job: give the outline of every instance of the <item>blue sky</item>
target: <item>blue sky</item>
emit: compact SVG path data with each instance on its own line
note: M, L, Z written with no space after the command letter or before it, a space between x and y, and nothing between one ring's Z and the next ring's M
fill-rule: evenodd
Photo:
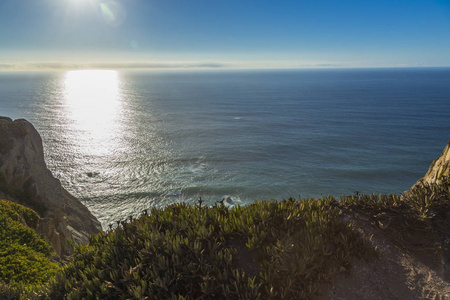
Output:
M316 67L389 67L450 66L450 1L416 0L400 1L360 1L330 0L316 1L173 0L0 0L0 69L82 68L86 67L107 68L158 68L162 67L209 68L293 68Z

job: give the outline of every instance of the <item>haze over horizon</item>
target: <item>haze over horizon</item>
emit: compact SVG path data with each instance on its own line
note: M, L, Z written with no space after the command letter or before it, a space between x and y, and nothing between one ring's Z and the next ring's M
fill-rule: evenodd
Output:
M258 1L150 0L1 0L0 5L0 70L82 69L86 68L117 69L194 68L291 68L340 67L344 68L363 67L441 67L450 66L450 3L446 1L330 1Z

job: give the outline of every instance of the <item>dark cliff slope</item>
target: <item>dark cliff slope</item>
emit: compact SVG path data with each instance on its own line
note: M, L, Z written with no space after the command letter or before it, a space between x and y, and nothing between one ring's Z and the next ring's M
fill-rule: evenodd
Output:
M67 245L66 240L70 239L77 243L87 243L90 234L100 232L102 227L99 222L83 204L64 189L58 179L54 178L50 170L48 170L45 162L41 137L31 123L23 119L15 120L0 116L0 198L11 200L30 207L39 212L41 218L39 224L38 231L46 236L51 243L57 255L68 255L72 249Z

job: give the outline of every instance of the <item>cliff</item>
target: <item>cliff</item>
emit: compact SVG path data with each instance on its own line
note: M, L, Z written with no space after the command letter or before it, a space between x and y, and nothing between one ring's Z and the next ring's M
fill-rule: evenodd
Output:
M429 185L436 184L440 184L444 177L450 177L450 141L448 141L446 146L443 151L440 157L433 161L430 166L423 178L419 179L416 183L411 189L418 188Z
M101 231L101 226L99 222L83 204L62 187L60 181L53 177L45 162L41 137L32 124L23 119L15 120L5 117L0 117L0 197L31 207L39 213L41 217L37 231L47 238L58 255L63 256L71 253L71 248L67 243L67 238L79 244L88 243L89 235Z

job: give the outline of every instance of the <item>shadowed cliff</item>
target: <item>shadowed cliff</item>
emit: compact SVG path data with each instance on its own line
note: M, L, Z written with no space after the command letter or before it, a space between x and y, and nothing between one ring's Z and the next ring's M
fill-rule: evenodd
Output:
M83 204L64 189L58 179L54 178L50 170L48 170L45 162L41 137L31 123L23 119L15 120L5 117L0 117L0 198L11 200L29 207L38 212L41 218L39 222L38 231L48 239L56 253L63 256L71 253L71 249L66 240L72 240L77 244L87 243L90 234L101 232L101 226L98 221Z

